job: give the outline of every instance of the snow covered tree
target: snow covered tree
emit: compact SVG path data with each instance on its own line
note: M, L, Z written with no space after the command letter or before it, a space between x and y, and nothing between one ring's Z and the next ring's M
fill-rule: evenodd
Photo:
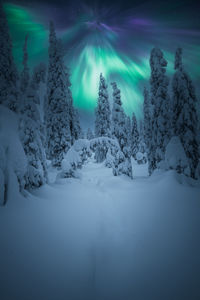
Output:
M35 88L37 91L38 99L38 103L37 107L40 113L40 117L41 121L40 124L40 129L42 141L44 148L46 147L46 131L44 119L44 107L46 92L46 64L41 62L39 64L34 67L32 77L32 86L35 86Z
M69 69L67 67L66 70L66 79L67 97L69 105L69 111L70 123L71 141L72 144L78 139L81 137L81 132L80 119L78 111L74 106L73 101L71 90L71 86Z
M144 139L144 124L143 120L140 120L139 123L139 151L143 153L147 152L146 151L146 147Z
M73 143L76 139L77 140L80 138L84 138L84 133L82 131L80 123L80 118L79 114L78 109L76 109L73 105L72 103L72 113L73 111L72 118L72 125L71 129L72 127L71 134L73 139Z
M144 134L144 124L143 120L140 120L139 123L139 139L138 154L136 156L137 161L139 164L143 164L147 162L146 143L145 145Z
M26 101L24 104L22 119L20 126L20 134L25 153L27 157L28 164L28 168L27 172L25 176L25 189L32 189L38 187L42 185L48 181L46 161L46 158L43 141L44 141L41 130L41 126L42 126L41 122L40 113L38 109L39 99L37 91L37 87L34 83L34 80L29 85L26 92Z
M33 68L32 81L37 86L37 90L39 98L39 109L43 126L44 127L44 113L45 109L44 108L46 104L45 102L46 96L46 76L47 72L46 68L46 64L42 62L41 62ZM43 131L45 131L45 127L44 129L43 127Z
M166 145L167 145L171 136L171 125L170 118L171 120L170 109L170 101L168 93L169 78L165 74L166 71L167 61L164 59L162 51L158 48L153 48L151 52L150 60L151 74L150 82L151 86L151 102L153 106L152 127L152 140L150 152L150 160L149 169L151 174L154 169L161 166L164 159Z
M28 86L29 82L29 75L28 58L27 46L28 44L28 35L26 35L25 40L24 46L23 49L23 67L20 78L20 87L21 95L23 96Z
M34 67L33 74L33 79L35 82L35 83L39 85L42 81L42 83L46 83L46 75L47 71L46 64L42 62L39 63L39 64Z
M121 149L123 152L123 149L126 145L127 144L127 140L125 128L125 114L122 105L120 91L118 88L116 83L114 82L115 83L111 83L113 90L113 99L112 118L112 127L111 125L112 131L112 136L116 138L118 141Z
M131 153L134 158L135 160L136 158L136 154L138 153L139 149L139 135L137 123L136 117L134 113L132 115L131 133L132 137L131 149Z
M94 138L94 136L92 131L89 127L88 129L87 134L87 139L90 140Z
M124 151L125 156L130 158L131 156L131 151L132 139L131 126L131 122L130 117L125 115L125 127L124 127L126 138L126 144L124 148L123 149L123 153Z
M18 111L18 91L18 84L17 86L18 77L17 70L14 61L12 53L12 45L11 38L10 38L8 26L5 14L3 10L3 6L0 2L0 67L0 104L2 104L6 106L10 109L14 111Z
M131 120L129 116L126 116L125 121L125 128L127 139L127 146L131 148L132 135L131 130Z
M24 58L23 62L24 68L22 72L21 81L21 91L23 94L23 105L21 109L20 135L24 150L27 157L28 166L27 171L25 175L25 189L31 189L40 186L48 181L47 174L46 157L44 147L44 134L43 125L41 119L41 115L39 109L40 100L39 95L39 85L40 81L36 75L36 72L34 72L30 83L29 80L28 57L27 46L27 36L25 40L24 53ZM27 76L28 80L27 82L25 77Z
M143 95L144 95L143 111L144 117L144 140L146 148L147 158L147 159L149 163L149 173L151 174L150 164L151 162L151 155L154 154L150 151L152 151L152 107L153 107L150 101L149 93L146 87L145 86Z
M182 60L182 49L178 48L176 52L175 59L175 72L172 83L173 97L173 118L172 122L173 126L173 133L180 138L182 144L189 162L190 170L190 175L192 178L196 178L195 174L198 163L198 152L197 131L198 115L197 117L196 105L197 99L195 93L194 87L191 80L189 76L186 72L183 67Z
M46 134L47 156L52 162L52 166L60 167L60 165L64 155L70 147L71 143L70 120L68 99L66 81L66 70L64 64L64 57L62 45L57 39L53 23L51 21L50 25L49 46L49 61L48 66L47 89L47 102L45 114L46 130Z
M108 96L107 85L105 79L102 74L100 74L99 93L98 101L96 110L95 111L95 135L96 137L105 136L110 136L110 124L111 126L110 116L111 114L109 101Z
M22 60L23 67L22 71L20 75L19 81L20 97L19 111L23 114L27 100L27 94L26 94L30 79L30 73L28 65L28 53L27 49L28 43L28 35L26 35L25 38L25 40L23 48L23 62Z
M111 83L113 90L113 98L112 119L112 126L111 124L113 138L116 138L119 144L121 151L121 152L118 151L115 155L115 159L114 163L113 172L114 175L118 175L121 173L126 174L131 177L132 177L131 155L131 152L129 151L128 144L128 138L126 130L126 116L123 109L121 99L120 91L118 88L116 83L114 82L115 83Z
M144 138L147 149L147 154L149 151L150 147L152 138L151 123L151 117L150 104L149 93L145 86L144 91L144 102L143 106L144 122Z

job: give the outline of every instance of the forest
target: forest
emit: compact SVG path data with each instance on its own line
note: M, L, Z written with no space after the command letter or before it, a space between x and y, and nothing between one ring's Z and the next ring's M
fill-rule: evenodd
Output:
M107 300L186 299L197 300L200 296L199 282L200 276L200 261L199 257L200 245L199 235L200 221L199 217L200 203L200 116L198 110L200 99L195 90L195 86L183 62L184 49L179 46L174 54L174 69L171 78L167 74L168 63L162 50L154 46L149 54L150 76L143 89L143 102L142 117L138 118L134 112L130 115L125 112L122 92L117 81L110 81L103 72L98 74L99 86L96 97L95 120L93 126L86 128L81 125L81 118L73 100L71 77L73 71L68 68L65 58L65 50L61 39L57 37L56 29L53 20L49 24L48 63L40 62L33 69L29 67L29 54L28 50L29 34L25 37L23 49L22 67L19 71L13 56L13 47L6 16L2 4L0 4L0 228L0 300L32 299Z

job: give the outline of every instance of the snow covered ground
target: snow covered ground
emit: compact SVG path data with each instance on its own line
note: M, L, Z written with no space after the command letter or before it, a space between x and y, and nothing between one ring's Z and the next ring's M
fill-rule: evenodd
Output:
M50 177L52 183L37 190L27 198L10 193L7 205L0 210L0 300L7 300L114 300L200 300L200 189L196 187L191 187L185 183L180 185L174 172L157 173L150 178L146 177L144 166L139 166L134 175L134 181L125 176L113 177L111 169L105 168L103 164L96 164L91 160L80 171L79 179L60 179L53 184L56 173L52 171Z

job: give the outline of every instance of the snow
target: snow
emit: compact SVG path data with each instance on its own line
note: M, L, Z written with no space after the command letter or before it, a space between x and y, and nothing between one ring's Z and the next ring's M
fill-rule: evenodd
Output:
M142 177L147 177L149 176L148 167L148 163L144 164L138 164L138 161L136 160L132 157L131 156L131 160L132 168L133 178Z
M188 299L195 300L200 298L200 289L199 285L200 275L200 237L199 233L200 223L200 188L178 183L179 176L174 171L162 172L156 172L150 177L135 176L134 181L123 175L116 177L112 176L112 169L104 167L104 163L96 164L92 157L89 162L80 170L81 175L79 179L67 178L55 183L55 169L50 168L51 183L36 190L27 198L11 195L6 206L0 209L0 226L1 230L0 239L0 292L2 300L20 299L77 300L150 300ZM144 164L137 167L144 168Z

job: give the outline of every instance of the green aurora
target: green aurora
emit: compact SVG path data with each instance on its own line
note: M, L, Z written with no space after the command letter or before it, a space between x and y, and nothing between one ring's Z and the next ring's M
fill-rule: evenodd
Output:
M145 46L146 49L140 55L131 56L129 51L128 54L115 48L115 44L117 39L117 34L109 30L98 35L98 31L91 30L84 40L81 41L79 45L68 49L66 55L66 65L70 68L72 87L72 92L75 106L80 109L92 112L96 105L98 94L99 76L101 72L106 78L108 83L110 95L111 96L112 91L109 83L115 80L121 90L123 105L127 114L131 115L133 110L139 118L142 112L143 96L143 89L145 84L148 84L150 74L149 59L150 50L154 46L153 42ZM17 5L6 3L4 7L7 17L13 44L13 54L19 70L22 64L22 51L25 35L29 34L28 52L29 50L29 64L31 68L39 62L43 61L47 62L48 54L48 22L38 21L38 15L30 9ZM63 41L65 45L78 34L79 31L86 27L84 20L84 24L80 22L68 28L63 32L58 31L58 35ZM169 75L173 74L173 66L174 52L168 50L163 52L168 62L167 71ZM200 51L200 46L195 45L195 52L192 46L187 50L187 54L192 56ZM199 77L199 69L194 62L192 70L195 77ZM141 43L141 47L144 47L144 43Z

